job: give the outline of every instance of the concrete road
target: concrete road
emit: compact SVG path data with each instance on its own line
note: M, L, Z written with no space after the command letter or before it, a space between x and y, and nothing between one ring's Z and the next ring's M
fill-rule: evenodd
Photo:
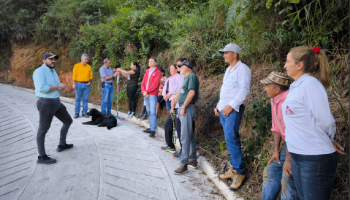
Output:
M74 143L74 148L58 153L56 149L59 141L59 133L62 123L55 117L52 123L51 127L46 136L46 152L51 157L57 159L57 163L52 165L37 165L37 153L36 136L39 120L36 104L37 99L33 93L16 87L0 84L0 200L85 200L160 199L177 199L181 200L194 199L223 199L221 195L212 183L208 181L206 176L201 169L194 170L190 168L188 173L183 175L174 175L173 170L179 165L179 160L172 158L171 154L160 150L160 147L165 145L163 138L157 137L153 139L141 131L144 130L130 122L118 121L118 126L111 130L101 127L82 125L82 122L90 120L85 118L74 119L67 137L67 143ZM64 103L72 117L74 113L74 105Z

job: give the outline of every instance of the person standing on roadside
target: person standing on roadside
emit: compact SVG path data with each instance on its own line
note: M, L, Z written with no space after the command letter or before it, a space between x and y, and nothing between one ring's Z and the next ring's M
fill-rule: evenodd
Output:
M173 125L174 123L170 112L171 106L171 102L175 97L180 87L180 79L183 77L177 73L177 69L176 64L172 64L170 67L170 73L171 75L167 80L164 86L162 93L164 99L169 113L169 115L164 124L165 139L168 146L162 147L161 146L161 150L170 152L171 153L176 153L175 145L174 144L172 138L173 140Z
M90 85L92 81L93 76L91 68L91 66L87 64L89 59L89 57L86 53L81 56L81 62L75 65L73 69L73 73L72 77L73 81L73 89L75 89L75 98L76 96L75 104L75 113L74 118L78 118L79 116L80 111L81 99L82 98L83 103L82 116L88 118L89 116L87 115L88 107L88 102L90 91Z
M37 141L38 151L39 154L37 162L39 164L52 164L56 162L56 159L51 158L46 154L45 147L45 136L51 125L52 120L54 116L60 120L63 124L60 133L60 139L59 144L56 151L60 152L73 147L73 144L66 144L66 138L69 128L73 121L71 117L67 111L65 106L61 103L59 98L61 91L65 89L65 85L60 83L58 75L54 69L56 65L56 61L60 57L51 53L47 53L43 55L43 65L35 70L33 74L33 78L35 89L35 94L38 99L37 104L37 108L39 112L39 124L36 141Z
M130 117L134 116L136 109L136 94L138 87L138 82L140 74L140 65L136 62L132 62L131 65L131 69L130 71L126 71L122 69L118 68L117 67L117 71L121 72L123 75L123 76L127 77L127 94L129 102L129 112L126 114Z
M157 118L156 113L157 99L160 82L161 78L162 78L162 74L156 66L157 62L155 58L150 58L149 61L149 69L146 69L146 70L141 86L141 91L144 97L144 99L149 116L150 124L150 128L144 130L145 133L149 133L149 137L154 137L157 126Z
M181 122L177 111L179 107L177 100L176 101L171 101L171 106L170 113L175 113L175 120L174 125L175 123L175 128L177 135L178 140L179 138L180 147L181 147L180 151L173 155L173 158L177 159L181 159L182 148L181 135ZM181 57L176 60L176 63L176 69L178 74L180 74L180 79L179 82L179 88L177 92L184 92L182 91L182 87L184 80L184 76L179 73L181 69L180 67L177 67L177 65L180 65L183 61L187 60L187 58ZM192 146L190 146L190 158L192 154L193 153L192 148ZM195 130L195 123L193 120L193 133ZM172 99L174 100L176 98Z
M188 166L195 169L197 168L196 142L194 133L193 124L194 119L196 112L195 103L198 99L199 93L199 80L197 76L193 71L193 66L191 62L186 60L177 66L181 68L180 72L185 78L182 87L183 92L179 91L173 101L178 102L179 106L178 112L181 123L181 137L182 147L181 162L179 167L172 172L176 175L180 175L188 172ZM192 153L191 162L189 162L190 150Z
M226 63L231 64L227 68L223 79L223 83L220 92L220 99L215 109L214 108L215 115L220 117L220 121L223 127L226 144L231 157L229 171L224 174L219 174L219 179L227 179L231 178L233 181L229 188L232 190L236 190L240 188L245 178L245 169L242 162L241 144L239 136L239 128L245 107L244 103L250 91L251 76L251 72L248 66L239 60L239 56L241 49L237 44L231 43L226 46L218 52L222 53Z
M104 114L111 114L111 110L113 99L114 92L113 81L114 81L116 76L117 76L117 73L113 73L113 71L110 66L111 62L108 58L107 58L103 60L104 64L99 70L101 81L102 98L101 103L101 113Z
M336 124L331 111L326 90L331 85L329 64L325 52L318 47L312 48L305 46L299 46L291 49L287 56L286 62L284 67L288 75L295 80L290 86L289 93L282 105L282 109L283 117L286 128L285 132L286 136L287 150L291 155L291 161L292 173L299 199L326 200L330 199L332 185L338 162L338 157L337 152L344 155L343 148L333 140L336 132Z
M291 81L289 77L284 73L272 71L267 77L259 82L265 85L264 91L265 90L268 97L271 98L271 103L272 125L271 131L274 137L274 152L263 172L262 200L276 200L281 190L281 200L294 200L299 199L297 195L295 186L293 178L291 174L291 161L289 152L286 151L286 143L283 147L281 151L279 151L280 147L281 139L285 139L285 127L283 119L282 110L281 105L285 100L288 94Z

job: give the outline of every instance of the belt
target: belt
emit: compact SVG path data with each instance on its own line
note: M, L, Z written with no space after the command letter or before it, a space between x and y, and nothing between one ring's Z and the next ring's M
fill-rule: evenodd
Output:
M84 82L77 81L75 82L84 83L88 83L90 81Z
M50 98L38 97L38 100L43 99L54 100L58 100L59 101L60 100L59 96L58 98Z

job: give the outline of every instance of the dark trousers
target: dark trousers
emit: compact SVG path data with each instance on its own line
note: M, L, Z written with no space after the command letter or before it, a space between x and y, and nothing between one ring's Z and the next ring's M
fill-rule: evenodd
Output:
M72 123L73 122L71 117L67 111L65 106L57 99L50 99L42 98L37 101L37 108L39 112L39 126L37 134L37 139L36 137L37 143L39 156L42 156L46 154L45 149L45 138L46 134L49 129L50 128L53 117L54 116L60 120L63 124L60 133L60 138L59 145L65 145L66 143L66 138L68 131L69 128Z
M297 193L301 200L329 200L333 183L333 179L335 175L336 169L338 162L338 156L336 152L330 154L316 155L303 155L291 153L291 162L294 182L297 189Z
M129 100L129 111L134 112L135 112L136 108L136 96L137 88L139 87L135 86L130 86L132 87L127 87L127 96Z
M172 139L173 137L173 130L174 126L173 126L175 123L175 128L178 134L178 136L180 143L180 144L182 148L181 139L181 123L178 117L176 117L175 117L174 121L171 117L171 115L170 113L164 124L165 138L167 145L167 146L171 148L175 148L175 146ZM177 111L177 109L175 109L175 114ZM176 116L176 114L174 115Z

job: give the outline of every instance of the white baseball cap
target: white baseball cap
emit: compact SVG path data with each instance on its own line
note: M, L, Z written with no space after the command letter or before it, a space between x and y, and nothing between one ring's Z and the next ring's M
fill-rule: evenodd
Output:
M222 53L229 51L234 52L240 54L241 49L237 44L233 43L230 43L226 45L224 49L220 49L219 52Z

